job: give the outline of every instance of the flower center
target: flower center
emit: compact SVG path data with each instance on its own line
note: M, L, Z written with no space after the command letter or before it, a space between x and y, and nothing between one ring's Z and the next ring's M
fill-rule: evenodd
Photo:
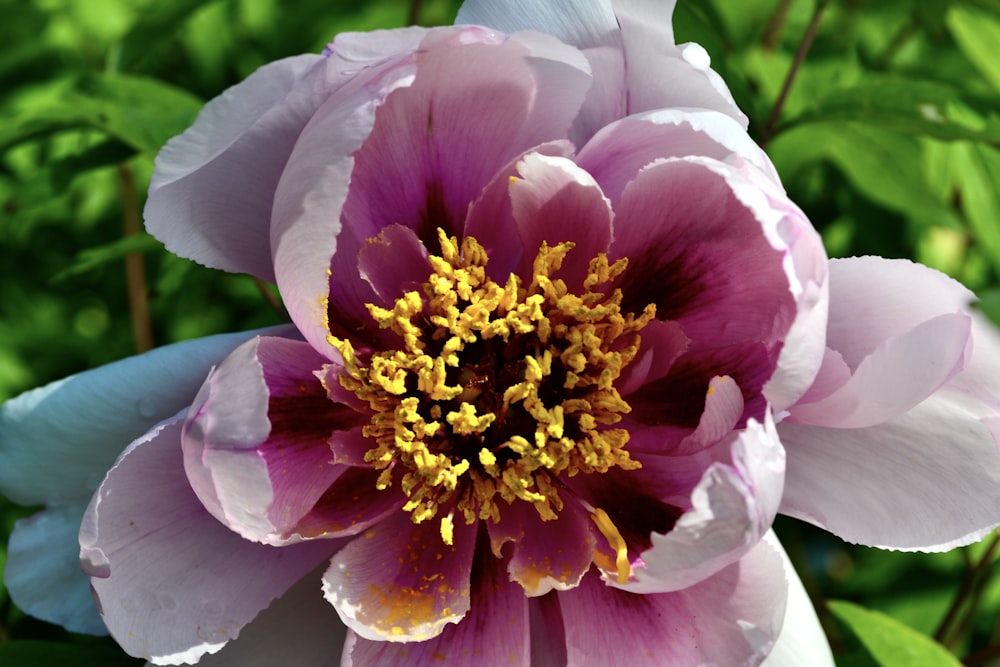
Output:
M534 261L532 282L527 286L513 273L502 286L486 276L487 252L472 236L461 242L438 229L442 254L429 256L432 271L421 292L407 292L389 309L366 305L379 327L391 330L403 340L400 348L357 356L349 340L329 337L345 361L340 383L370 405L372 416L363 433L376 443L364 459L381 472L376 486L387 489L397 480L408 499L404 506L416 524L446 512L440 520L442 539L451 545L456 511L468 522L500 519L500 499L509 504L519 500L532 504L543 520L555 519L562 506L559 477L604 472L615 466L628 470L640 467L625 449L630 436L625 429L613 427L630 408L613 385L636 355L641 341L637 332L655 317L652 304L638 317L620 312L621 292L608 285L625 270L627 259L610 264L603 253L591 260L581 295L571 294L564 281L553 277L574 244L567 242L551 247L543 243Z

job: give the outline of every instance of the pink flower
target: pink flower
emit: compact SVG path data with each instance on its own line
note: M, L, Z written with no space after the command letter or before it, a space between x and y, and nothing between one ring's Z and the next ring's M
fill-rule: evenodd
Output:
M295 327L170 347L27 394L2 407L0 488L17 501L49 505L12 537L8 580L23 608L76 629L95 630L77 583L45 580L68 550L54 549L51 562L30 561L38 546L67 543L102 472L79 531L80 555L108 629L126 651L158 664L284 662L291 644L301 664L386 664L444 659L450 664L760 664L830 664L831 659L803 591L768 530L779 507L848 537L888 546L926 548L968 542L997 521L997 501L988 489L1000 468L988 429L996 415L992 386L970 346L968 298L936 273L912 270L942 294L898 317L885 306L901 294L891 274L883 292L854 290L850 275L897 271L882 259L827 263L818 235L784 193L767 157L745 134L745 121L697 45L674 46L668 2L584 2L565 15L544 4L516 13L511 2L467 2L458 20L492 26L402 30L339 36L322 56L301 56L270 64L208 104L193 127L170 142L159 156L146 211L147 227L172 250L210 266L276 280ZM921 532L906 516L907 488L869 489L859 475L858 507L889 503L893 516L851 519L837 493L853 482L839 475L870 460L900 481L966 472L976 478L968 492L935 496L934 525ZM907 420L927 406L974 434L962 441L979 470L942 456L915 473L891 464L940 441L918 436L882 456L873 440L924 424ZM43 483L28 473L43 454L66 464ZM932 371L914 371L913 354L933 353ZM852 314L865 307L881 315L858 323ZM968 517L959 525L938 525L960 511Z

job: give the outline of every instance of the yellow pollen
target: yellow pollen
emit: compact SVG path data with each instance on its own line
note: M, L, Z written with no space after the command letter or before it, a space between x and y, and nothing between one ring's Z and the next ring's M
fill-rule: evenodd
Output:
M452 544L456 510L469 525L478 520L500 521L501 503L530 502L542 519L555 519L563 507L560 478L640 467L627 453L628 431L613 426L632 409L615 388L615 382L638 352L641 341L638 332L656 316L652 304L639 315L621 313L622 293L610 285L627 267L624 258L611 264L603 253L592 259L580 294L571 293L562 279L555 277L573 244L542 245L533 263L533 278L527 286L513 273L500 284L487 276L487 251L471 236L460 242L439 230L440 254L428 256L430 274L420 289L405 293L389 308L367 305L374 322L398 335L399 346L385 351L356 350L348 339L328 338L344 359L339 383L369 405L372 417L363 434L374 443L364 460L380 473L376 488L386 489L397 483L407 498L404 508L416 524L442 514L440 529L443 542ZM601 509L591 515L617 555L618 579L629 576L625 542Z

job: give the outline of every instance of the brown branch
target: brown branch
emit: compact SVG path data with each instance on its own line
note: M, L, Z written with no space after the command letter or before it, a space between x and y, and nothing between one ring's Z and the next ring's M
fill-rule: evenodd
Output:
M831 0L821 0L816 9L808 27L798 47L794 60L784 81L780 92L762 134L760 145L764 147L772 136L780 115L798 71L810 49L822 19L825 10Z
M779 0L777 7L770 17L763 33L762 44L764 51L771 52L775 50L778 44L782 30L786 22L792 4L792 0Z
M148 300L144 258L141 253L131 253L125 256L125 268L129 307L133 336L137 353L143 353L153 348L154 344ZM139 234L142 230L139 201L132 172L125 163L117 165L118 184L122 210L123 236L128 237Z
M420 21L422 5L422 0L411 0L410 3L408 21L408 25L419 25Z
M974 594L983 576L990 566L1000 544L1000 532L995 532L983 556L968 572L956 596L939 625L934 635L934 639L947 647L953 642L954 636L947 641L951 628L967 600ZM961 628L961 623L956 630Z

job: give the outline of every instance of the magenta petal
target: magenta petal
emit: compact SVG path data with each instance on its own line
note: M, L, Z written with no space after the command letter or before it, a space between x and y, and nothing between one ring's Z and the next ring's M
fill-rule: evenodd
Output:
M248 539L278 545L301 538L292 530L347 468L336 463L327 442L333 431L359 427L363 417L350 408L332 403L314 372L325 360L305 342L271 338L257 338L236 349L210 376L188 414L184 435L185 464L191 484L209 511L221 521Z
M410 514L401 510L356 538L335 556L324 576L323 589L327 598L349 628L365 639L402 642L425 641L441 634L447 624L460 622L470 609L470 580L476 543L476 525L468 526L460 517L454 524L453 546L444 543L438 519L432 519L420 524L413 524Z
M738 561L697 584L676 592L641 595L606 587L598 576L586 576L579 587L558 594L564 620L569 665L627 665L631 666L692 665L754 665L767 655L780 631L786 601L786 583L780 556L766 542L759 542Z
M81 567L92 577L92 585L101 613L112 635L130 655L143 656L161 665L196 661L200 656L218 651L274 599L336 551L337 542L324 541L279 548L259 545L242 539L211 516L191 490L183 469L180 419L161 424L131 445L109 472L86 512L80 534Z
M516 166L521 178L510 180L510 194L513 216L526 253L523 257L519 274L530 282L534 258L543 241L551 247L570 240L576 245L566 259L558 275L571 286L581 285L588 271L589 262L599 253L607 253L610 244L612 229L612 212L610 204L593 178L567 158L553 157L532 153L525 156Z
M687 349L690 341L684 334L682 327L675 321L652 320L640 331L641 346L637 356L624 370L617 384L619 392L625 398L647 383L657 380L667 375L673 364Z
M691 509L683 513L669 532L652 534L652 548L642 553L642 563L633 567L633 577L627 584L619 584L611 580L609 584L637 593L647 593L679 591L715 573L739 559L757 544L774 520L782 494L785 466L785 454L769 416L764 424L751 421L747 427L719 445L721 453L728 449L729 459L710 464L690 496ZM665 480L663 487L669 488L670 480Z
M575 501L568 500L556 519L543 521L534 507L524 502L517 502L501 509L501 522L487 524L493 553L498 558L508 541L513 543L506 553L511 554L508 568L510 580L519 584L526 596L537 597L554 590L564 590L576 586L591 566L595 542L588 513ZM535 539L540 535L546 535L544 540Z
M487 273L495 281L504 284L510 274L516 272L524 254L533 257L539 248L524 247L520 235L510 233L516 226L513 216L510 192L511 179L518 177L517 166L529 153L546 156L565 157L572 155L574 148L571 142L563 140L544 143L534 147L529 151L518 156L498 171L484 188L479 197L470 204L465 223L465 235L473 237L486 249L489 259Z
M693 348L720 347L741 341L757 341L770 344L783 338L795 316L795 303L784 263L784 244L777 232L777 217L766 201L759 200L742 175L733 168L713 160L691 158L660 161L642 170L626 189L616 209L612 259L628 257L631 263L620 281L624 294L623 309L635 311L652 302L656 305L658 319L679 321Z
M378 235L368 240L358 253L358 270L361 277L367 282L387 307L391 307L395 301L408 291L420 291L421 284L426 281L431 271L426 248L411 229L398 224L391 224L382 229Z
M526 44L477 28L442 29L429 34L416 57L416 76L408 87L396 89L378 110L374 129L357 156L351 180L351 191L344 209L344 222L363 238L374 236L382 227L396 222L412 228L429 248L436 244L436 228L442 228L450 235L459 235L468 207L498 170L520 153L543 142L564 138L589 84L585 62L578 52L549 38L537 37L546 44L543 53L534 53L539 44Z
M412 64L407 55L377 67L363 68L345 85L332 94L313 115L296 145L274 193L270 239L276 280L289 313L302 335L318 350L333 359L339 357L328 341L331 258L339 248L342 227L340 214L347 196L355 163L354 155L368 137L374 123L376 106L396 87L412 75ZM362 283L355 262L350 284Z
M503 560L493 557L486 548L480 548L472 576L471 609L459 623L447 625L439 635L427 641L401 644L393 642L367 640L352 633L344 657L344 667L380 667L384 665L427 665L440 664L458 667L479 667L485 665L501 665L554 664L529 662L529 637L533 623L529 622L528 601L521 587L507 579Z

